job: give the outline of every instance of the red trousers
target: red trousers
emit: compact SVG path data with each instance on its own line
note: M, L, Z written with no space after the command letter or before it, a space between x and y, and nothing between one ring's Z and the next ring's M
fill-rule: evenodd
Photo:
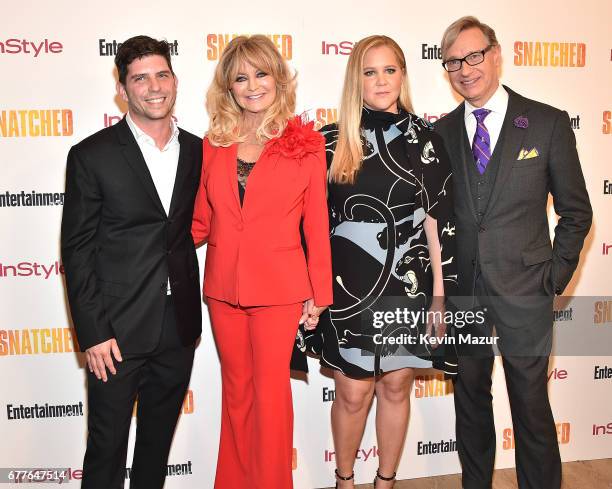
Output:
M289 489L293 487L292 476L293 412L289 370L292 351L302 307L302 303L286 305L247 307L234 306L208 297L207 299L212 326L220 358L222 377L222 414L220 443L214 489Z

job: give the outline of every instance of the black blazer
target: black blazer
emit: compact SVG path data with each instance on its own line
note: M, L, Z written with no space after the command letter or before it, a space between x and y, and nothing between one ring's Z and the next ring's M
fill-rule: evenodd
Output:
M475 268L479 267L491 295L503 297L520 305L520 296L553 296L564 290L577 266L581 249L591 224L592 212L576 148L576 143L567 112L523 97L504 86L509 95L508 107L498 143L502 151L498 172L484 216L477 218L472 198L467 165L474 165L464 121L464 103L435 123L435 127L444 139L453 170L454 193L457 233L459 290L461 295L473 295ZM554 242L551 246L547 216L547 203L549 192L552 196L555 210L560 217L555 230ZM536 148L538 156L526 159L519 158L520 150ZM514 120L520 116L527 120L528 127L523 128Z
M115 125L100 131L71 148L67 159L66 190L61 233L61 246L69 304L81 351L114 337L123 353L148 353L156 347L160 337L166 297L166 285L169 276L179 332L183 345L192 344L201 333L201 303L198 263L190 230L196 193L200 178L203 140L183 130L179 132L180 153L169 215L165 212L142 154L125 119Z

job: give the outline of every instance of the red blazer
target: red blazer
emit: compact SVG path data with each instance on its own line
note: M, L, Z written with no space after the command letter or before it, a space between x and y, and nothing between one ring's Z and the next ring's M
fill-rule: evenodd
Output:
M237 174L237 144L227 147L214 147L206 138L203 144L204 152L201 182L196 199L192 228L194 243L207 242L203 292L205 296L230 303L246 306L290 304L313 298L318 307L332 304L331 258L326 190L326 163L323 137L312 129L312 123L304 127L297 118L290 122L283 135L268 142L249 177L242 208L239 201ZM308 258L306 261L301 243L300 226L302 220Z

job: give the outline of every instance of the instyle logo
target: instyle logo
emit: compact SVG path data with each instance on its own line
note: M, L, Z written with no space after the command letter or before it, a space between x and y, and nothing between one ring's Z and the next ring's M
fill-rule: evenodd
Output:
M602 366L596 365L594 368L594 380L605 380L612 379L612 367L606 366Z
M73 135L73 117L72 110L68 109L17 109L13 110L4 110L0 111L0 137L40 137L69 136Z
M603 111L603 121L602 130L603 134L610 135L612 134L612 111L608 110L607 111Z
M554 310L553 313L553 321L556 322L566 322L573 321L573 309L574 308L570 307L569 308Z
M109 40L102 38L98 40L98 46L99 56L115 56L117 53L117 51L122 44L123 43L116 40ZM171 55L175 56L179 54L178 49L178 40L168 41Z
M322 401L325 402L333 402L335 399L335 391L334 389L330 389L326 387L323 387L322 392Z
M48 354L67 353L80 351L74 331L70 328L40 328L36 329L0 330L0 356L17 355Z
M555 380L565 380L568 378L568 374L567 370L555 368L549 372L548 375L548 381Z
M41 419L63 417L83 416L83 401L72 404L49 405L49 403L28 405L21 404L17 405L11 404L7 404L6 408L7 418L10 421L14 420L33 419Z
M44 278L42 279L47 280L53 276L59 276L64 274L64 266L57 260L48 264L34 262L24 261L14 264L4 264L0 262L0 278L29 277Z
M7 191L0 194L0 208L5 207L22 207L45 206L63 206L65 194L57 192L55 193L44 193L33 191L28 192L21 190L23 191L13 192Z
M606 300L604 301L596 301L594 304L594 323L597 324L612 323L612 300Z
M612 195L612 181L606 180L604 180L603 190L603 194L606 195Z
M430 45L426 44L421 44L421 55L422 59L427 60L442 60L442 56L441 49L437 44Z
M233 39L241 35L237 33L232 34L208 34L206 38L206 43L207 47L206 54L208 60L218 60L226 45ZM285 60L291 60L293 55L292 48L293 40L291 34L265 34L273 43L277 48Z
M441 118L447 115L447 113L446 112L439 114L440 115L424 113L422 117L423 119L432 124Z
M599 425L593 424L592 433L593 436L606 435L611 435L612 433L612 422L611 422L606 425Z
M444 453L448 453L457 451L457 445L455 440L451 439L446 441L442 440L435 442L430 441L426 442L419 441L417 444L417 455L426 455Z
M192 466L192 462L190 460L184 463L170 464L167 465L166 476L174 476L189 475L193 474ZM132 472L132 467L125 467L125 480L130 479ZM82 477L82 470L81 472L81 479Z
M586 63L586 43L580 43L552 42L534 41L516 41L514 44L514 65L519 66L572 67L584 67Z
M317 108L314 112L315 129L318 130L323 126L337 122L338 118L338 108Z
M568 444L570 441L571 423L556 423L557 440L560 445L564 444ZM503 430L502 435L502 446L504 450L510 450L515 448L515 441L512 428L508 428Z
M605 242L603 243L602 244L602 253L605 257L606 256L610 254L610 250L612 247L612 245L610 244L606 244Z
M31 55L35 58L42 54L58 54L63 52L63 46L61 42L57 41L50 41L48 38L41 41L31 41L24 39L11 38L4 41L0 41L0 54L26 54Z
M415 398L433 397L449 395L455 391L451 380L444 380L444 374L438 374L434 375L415 376L414 387Z
M112 115L105 113L104 114L104 128L109 127L121 121L124 116L123 114L121 115Z
M354 47L355 42L351 41L343 41L337 42L321 41L321 55L350 55Z
M378 448L375 446L367 448L359 448L356 452L355 456L356 460L364 461L364 462L372 458L378 458L379 454ZM329 450L325 450L324 457L324 462L335 462L335 451Z

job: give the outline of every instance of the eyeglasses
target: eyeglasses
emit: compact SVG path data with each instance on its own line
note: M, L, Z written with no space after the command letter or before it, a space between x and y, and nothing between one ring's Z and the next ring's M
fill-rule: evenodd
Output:
M485 49L471 53L464 57L459 59L452 59L442 62L443 68L448 72L454 72L460 70L463 62L466 62L468 65L473 66L477 65L483 62L485 58L485 53L491 49L494 45L488 45Z

